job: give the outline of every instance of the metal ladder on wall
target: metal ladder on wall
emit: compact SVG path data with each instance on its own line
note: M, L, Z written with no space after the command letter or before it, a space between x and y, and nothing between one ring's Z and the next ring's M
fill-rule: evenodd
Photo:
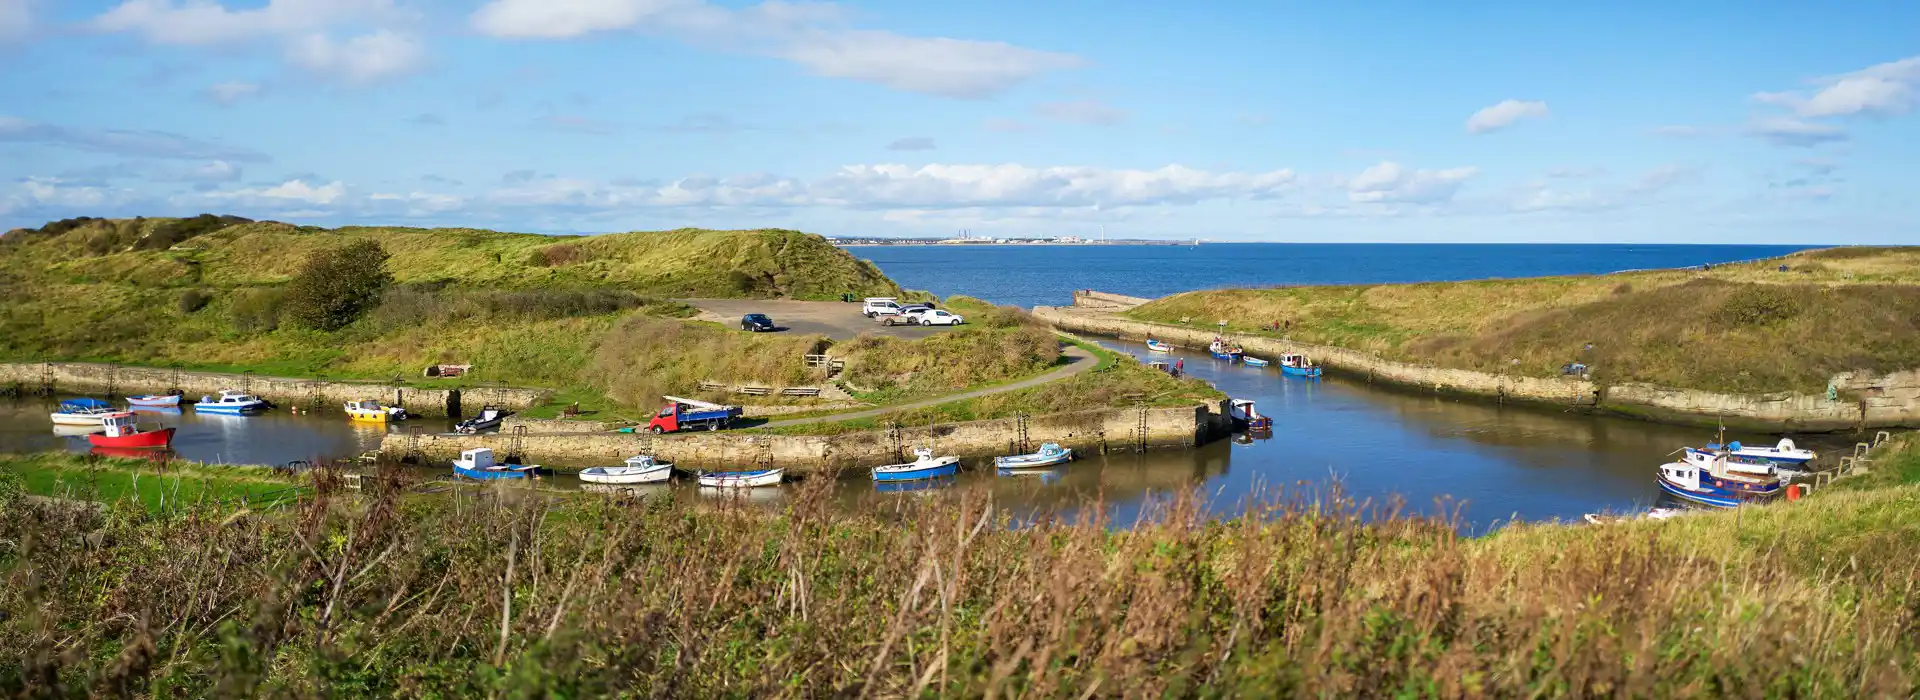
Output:
M55 391L54 366L52 363L43 363L41 377L41 381L39 391L39 395L44 396L49 396L53 395Z
M1135 431L1133 448L1137 452L1146 452L1149 443L1148 422L1148 410L1146 406L1142 405L1137 408L1137 425Z
M887 423L888 443L896 459L905 460L905 451L901 425L897 422L891 421Z
M510 437L506 460L510 463L517 463L525 459L524 450L524 440L528 431L526 425L515 425Z

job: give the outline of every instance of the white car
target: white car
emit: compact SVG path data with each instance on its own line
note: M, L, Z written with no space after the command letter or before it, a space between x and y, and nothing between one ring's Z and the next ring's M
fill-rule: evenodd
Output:
M899 314L900 306L895 298L865 298L862 313L869 318Z
M951 326L964 324L964 320L962 316L939 309L927 309L909 316L912 322L918 325L935 326Z

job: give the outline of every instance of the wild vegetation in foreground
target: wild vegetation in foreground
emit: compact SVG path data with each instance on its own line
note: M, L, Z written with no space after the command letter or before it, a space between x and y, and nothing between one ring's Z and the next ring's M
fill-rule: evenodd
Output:
M1834 374L1850 371L1887 372L1920 367L1920 248L1842 248L1798 253L1774 260L1713 266L1711 270L1672 270L1528 279L1360 286L1319 286L1189 292L1160 299L1127 312L1139 320L1209 327L1224 319L1234 334L1268 336L1374 352L1388 359L1527 376L1554 376L1571 361L1590 365L1595 379L1608 383L1647 382L1667 386L1733 392L1824 391Z
M79 509L20 498L19 478L0 472L0 689L41 696L592 696L618 694L666 697L872 695L1083 697L1088 695L1377 696L1910 697L1919 674L1920 486L1893 486L1725 513L1607 526L1522 525L1475 541L1441 521L1367 512L1336 498L1270 498L1231 521L1205 521L1189 495L1129 530L1095 519L1014 524L979 491L901 500L895 510L856 513L830 507L824 487L802 487L781 511L680 500L542 499L499 488L435 497L345 499L326 490L294 511Z

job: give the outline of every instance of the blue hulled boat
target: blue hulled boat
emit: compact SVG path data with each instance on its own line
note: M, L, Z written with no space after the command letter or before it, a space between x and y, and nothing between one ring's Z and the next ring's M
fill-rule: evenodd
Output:
M1217 338L1209 344L1209 351L1213 357L1230 361L1237 360L1244 354L1239 346L1229 343L1222 339Z
M496 480L537 478L540 467L536 465L495 464L493 452L490 448L474 448L462 452L461 457L452 462L453 472L460 477L478 480Z
M1321 368L1313 363L1311 359L1303 355L1292 353L1282 354L1279 363L1283 375L1316 378L1321 376Z
M240 415L265 410L268 402L252 395L226 390L221 390L218 397L203 396L193 407L197 413Z
M955 475L958 471L959 458L955 456L945 456L935 457L931 449L919 448L914 451L917 458L912 462L903 464L889 465L873 468L872 477L875 482L890 481L910 481Z
M1037 452L1021 455L995 457L996 469L1005 470L1040 469L1066 463L1074 457L1071 448L1065 448L1056 443L1044 443Z
M1718 508L1733 508L1744 504L1766 502L1779 496L1783 489L1782 479L1770 470L1758 474L1752 465L1736 465L1729 462L1725 454L1688 450L1685 460L1661 465L1656 479L1662 491L1684 500Z

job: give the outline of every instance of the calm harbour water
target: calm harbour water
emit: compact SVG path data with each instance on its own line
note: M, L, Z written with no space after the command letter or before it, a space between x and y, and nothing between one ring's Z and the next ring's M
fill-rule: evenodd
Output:
M1053 509L1070 514L1092 502L1104 504L1116 523L1128 523L1152 502L1179 488L1194 487L1205 495L1211 513L1230 514L1262 487L1319 489L1334 481L1353 498L1381 505L1399 498L1412 511L1435 512L1437 500L1459 505L1464 527L1478 532L1511 518L1535 520L1644 508L1660 499L1652 471L1680 446L1709 441L1710 431L1385 390L1337 377L1310 381L1214 360L1204 353L1176 353L1188 372L1256 405L1276 422L1271 437L1222 440L1196 449L1087 455L1052 476L996 477L986 460L972 460L954 486L990 489L998 502L1018 510ZM1781 254L1794 248L1745 246L1377 246L1203 245L1197 248L1150 246L1060 247L856 247L904 286L1022 305L1066 303L1073 288L1090 288L1153 296L1189 289L1250 284L1412 281L1594 272L1730 261ZM281 409L251 417L202 416L189 411L148 418L181 428L174 447L181 456L197 461L266 464L347 456L374 449L387 430L438 432L449 429L444 418L381 427L351 423L338 413L291 415ZM57 435L48 417L54 400L0 401L0 451L90 450L84 437ZM905 494L877 493L862 471L837 481L838 498L851 506L886 503ZM1137 344L1106 339L1106 346L1144 358L1145 348ZM783 489L754 492L754 500L779 502ZM1770 443L1773 436L1730 434L1730 438ZM570 488L578 482L564 474L549 483Z
M928 290L943 296L959 294L1026 307L1070 304L1073 289L1091 289L1151 298L1198 289L1306 284L1365 284L1606 273L1634 269L1682 267L1772 257L1807 248L1803 246L1718 245L1339 244L1222 244L1195 245L993 246L971 245L865 246L848 248L855 256L872 260L890 277L906 288Z

